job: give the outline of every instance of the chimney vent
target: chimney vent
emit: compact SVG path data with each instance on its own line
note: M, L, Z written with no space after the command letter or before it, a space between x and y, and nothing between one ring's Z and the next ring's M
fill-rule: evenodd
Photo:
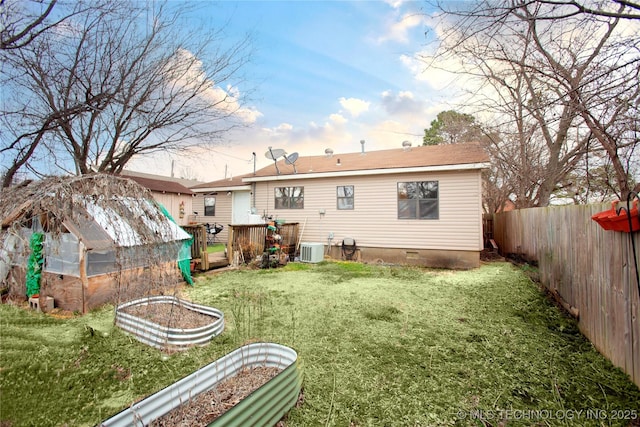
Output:
M365 140L360 140L361 148L361 154L365 154Z
M326 150L325 148L325 155L330 158L331 157L332 157L334 152L331 148L327 148Z

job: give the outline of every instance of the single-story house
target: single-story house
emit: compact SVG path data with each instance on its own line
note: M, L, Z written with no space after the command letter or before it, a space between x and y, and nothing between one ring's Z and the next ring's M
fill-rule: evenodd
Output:
M262 215L301 224L301 242L323 243L326 252L337 258L341 257L341 244L347 237L356 241L359 259L371 262L377 261L449 268L473 268L479 266L480 254L484 246L482 224L482 184L481 171L489 167L489 157L478 143L412 147L404 143L402 148L367 152L363 151L354 153L334 154L327 149L325 155L300 157L295 160L282 158L253 174L245 175L237 186L250 197L253 211Z
M0 192L0 283L9 290L9 297L25 299L35 294L54 299L55 306L71 311L86 312L105 303L116 303L151 294L175 285L188 278L191 236L170 220L154 201L149 191L133 181L109 175L96 174L79 177L51 178L5 189Z
M150 191L156 201L164 207L179 225L187 225L190 221L190 217L193 213L193 199L195 195L186 185L197 185L197 181L179 179L130 171L124 171L121 176L133 180Z

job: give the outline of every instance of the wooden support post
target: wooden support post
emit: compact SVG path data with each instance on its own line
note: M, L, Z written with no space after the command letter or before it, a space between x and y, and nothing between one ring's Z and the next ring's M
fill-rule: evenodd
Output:
M229 266L233 264L233 256L235 249L233 246L234 232L234 226L230 225L228 225L228 229L227 254Z
M207 231L205 226L201 224L200 229L200 234L203 238L200 244L202 249L200 253L201 264L201 270L208 271L210 267L209 262L209 256L207 248Z
M87 303L88 285L88 280L86 266L86 247L81 240L79 243L79 270L81 285L82 311L85 315L88 311Z

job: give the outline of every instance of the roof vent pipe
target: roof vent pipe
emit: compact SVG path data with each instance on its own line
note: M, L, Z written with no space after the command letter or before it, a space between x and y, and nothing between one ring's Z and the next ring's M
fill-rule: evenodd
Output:
M402 142L402 146L404 151L409 151L411 149L412 143L409 141L406 140Z
M333 151L331 148L327 148L326 150L325 148L325 155L328 157L332 157L334 152Z
M361 148L361 154L365 154L365 140L360 140Z

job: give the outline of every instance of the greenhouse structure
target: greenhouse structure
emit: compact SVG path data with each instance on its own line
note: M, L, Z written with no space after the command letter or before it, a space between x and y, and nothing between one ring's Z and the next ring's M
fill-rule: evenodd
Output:
M65 310L83 313L107 303L115 304L143 296L162 293L186 281L191 283L189 264L191 236L179 227L162 207L155 202L148 191L133 181L109 175L96 174L81 177L53 178L12 187L0 192L0 281L10 299L24 299L36 296L53 298L54 305Z

